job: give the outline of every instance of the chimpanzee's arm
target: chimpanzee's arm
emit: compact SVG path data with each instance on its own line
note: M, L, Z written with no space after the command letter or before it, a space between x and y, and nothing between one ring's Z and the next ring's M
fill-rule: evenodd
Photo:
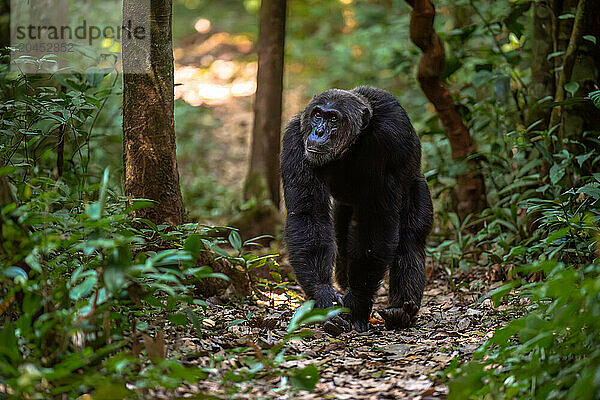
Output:
M289 259L298 281L309 298L315 300L315 307L326 308L333 306L335 301L341 306L341 299L333 287L331 281L335 250L334 230L332 221L330 196L326 183L316 177L305 156L302 135L300 129L300 121L297 116L289 124L284 135L281 159L281 168L285 201L287 209L287 217L285 231L285 239L289 252Z

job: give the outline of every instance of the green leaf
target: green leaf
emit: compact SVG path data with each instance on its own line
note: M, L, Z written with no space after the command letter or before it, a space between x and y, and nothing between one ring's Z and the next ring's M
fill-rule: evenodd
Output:
M579 83L575 82L570 82L564 85L564 89L570 93L572 95L570 96L575 96L575 94L579 88L580 87Z
M564 53L565 55L565 51L556 51L558 52L554 52L549 54L548 53L547 60L549 60L554 57L563 55Z
M291 385L300 389L305 390L312 392L320 378L319 371L312 363L304 368L295 370L293 375L289 379Z
M8 175L12 173L18 169L16 166L7 166L0 168L0 177L6 175Z
M590 92L588 96L596 107L600 109L600 91L592 91L594 92Z
M204 251L204 246L202 240L202 235L195 233L189 236L185 239L184 244L184 250L188 251L192 256L195 260L199 257L202 251Z
M564 227L554 232L548 236L546 240L546 244L551 244L555 242L557 240L562 238L568 234L569 234L570 228L568 227Z
M243 244L243 246L247 246L252 245L260 247L264 247L259 243L257 243L258 240L265 239L273 239L275 238L271 235L262 235L246 240Z
M246 319L237 319L227 324L226 327L228 328L232 326L238 325L247 321Z
M483 385L483 378L485 374L482 363L471 362L461 367L461 373L449 382L449 389L448 400L462 400L471 398Z
M212 251L218 255L223 257L227 259L231 259L231 257L228 252L223 249L216 244L211 242L209 242L203 239L203 243L207 244L211 251Z
M79 285L71 289L69 295L72 300L78 300L86 296L91 292L95 285L97 281L97 276L89 276Z
M7 323L4 327L0 332L0 355L4 356L8 359L10 363L16 367L19 363L21 356L19 352L19 347L17 344L17 338L15 334L15 327L13 323Z
M550 179L552 183L552 184L556 184L562 179L565 174L565 169L561 165L555 164L551 167L550 172Z
M168 360L163 364L169 372L168 377L172 379L184 380L190 383L195 383L201 380L206 379L207 373L201 368L193 366L186 365L182 365L179 361L172 360Z
M184 308L183 311L187 316L187 317L192 323L196 332L199 337L202 337L202 326L199 319L197 314L193 310L188 308Z
M102 216L105 207L107 192L108 181L110 169L108 166L104 171L100 192L99 199L98 201L89 205L87 211L88 216L93 220L99 220Z
M490 71L484 70L479 70L475 75L472 80L473 85L477 88L489 83L490 82L492 78L492 74Z
M288 334L293 332L303 325L307 325L324 322L324 321L337 315L343 311L348 310L341 307L334 307L326 310L322 309L313 309L314 305L314 300L309 300L297 309L290 321L287 328Z
M460 222L460 220L458 216L455 212L450 212L449 211L448 216L453 225L455 229L459 229L461 225Z
M100 203L96 202L91 204L87 207L87 213L89 217L93 220L99 220L101 217L102 208Z
M104 381L93 391L93 399L104 400L121 398L122 399L126 398L130 398L134 393L126 388L124 384L118 384L108 383L108 381Z
M125 214L128 214L134 211L145 208L151 208L155 206L158 202L148 199L133 199L131 200L127 200L131 203L124 211Z
M498 306L501 299L513 289L521 285L521 281L517 280L513 280L489 292L478 300L479 303L488 298L491 298L494 302L495 306Z
M597 183L591 183L582 187L577 190L577 193L583 193L592 197L595 199L599 199L600 197L600 187L597 186Z
M585 35L584 34L583 39L587 40L591 42L595 45L597 43L596 38L595 36L591 35Z
M19 278L19 277L25 280L25 282L28 278L27 274L22 268L14 266L10 266L12 267L4 268L2 271L3 275L4 275L11 278Z
M108 290L112 293L117 293L120 289L124 287L125 283L125 275L123 269L118 267L110 267L106 268L103 274L105 284Z
M242 251L242 241L240 236L238 232L236 231L231 231L228 238L229 242L233 248L240 252Z
M175 325L183 326L187 325L188 320L185 314L181 313L177 313L167 316L167 318Z
M25 315L34 315L42 306L41 296L37 293L27 293L23 300L22 310Z
M562 19L566 19L575 18L575 15L572 13L566 13L561 15L557 18Z

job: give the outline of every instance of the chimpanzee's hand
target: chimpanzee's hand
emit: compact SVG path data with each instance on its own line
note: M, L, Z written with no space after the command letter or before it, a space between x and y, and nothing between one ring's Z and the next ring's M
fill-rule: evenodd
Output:
M322 285L315 291L314 298L315 303L314 308L320 308L325 309L330 308L336 306L342 306L343 304L342 300L340 296L336 290L329 284Z
M343 302L342 299L336 290L330 285L322 285L315 293L315 308L322 308L324 309L336 306L343 306ZM337 336L342 333L351 330L352 326L348 315L336 315L323 323L323 329L327 332L334 336Z

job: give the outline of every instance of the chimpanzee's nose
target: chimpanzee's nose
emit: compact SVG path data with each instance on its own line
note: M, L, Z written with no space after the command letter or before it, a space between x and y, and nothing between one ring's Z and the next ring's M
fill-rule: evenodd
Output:
M324 135L325 131L324 126L319 126L315 128L314 133L315 133L317 137L322 137Z
M328 140L328 136L326 135L324 130L320 130L316 129L308 136L307 141L307 147L313 147L317 148L322 146L326 144Z

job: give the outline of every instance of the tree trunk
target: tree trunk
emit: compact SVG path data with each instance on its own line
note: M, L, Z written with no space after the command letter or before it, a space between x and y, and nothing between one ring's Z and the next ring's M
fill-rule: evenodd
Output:
M174 124L174 73L172 43L172 0L150 0L148 8L148 2L136 0L124 0L124 21L147 22L149 18L151 41L150 52L144 52L136 41L123 39L124 88L123 97L123 144L124 186L125 194L130 198L142 198L154 200L158 203L154 207L136 211L135 216L149 219L156 223L169 223L175 225L182 223L184 209L179 185ZM132 67L138 68L142 64L146 65L146 73L133 73Z
M10 45L10 0L0 0L0 49L6 47Z
M585 0L579 0L575 17L571 30L563 59L562 66L558 75L556 89L554 99L555 102L561 102L565 100L565 91L564 86L571 81L572 74L577 54L577 45L582 39L585 22L584 14L585 6ZM562 117L562 106L557 106L552 109L549 126L549 130L561 121ZM562 146L564 126L559 129L559 145Z
M254 120L250 163L248 175L245 183L244 194L246 200L255 196L258 200L269 199L278 210L280 202L279 156L280 146L283 79L284 51L286 8L286 0L265 0L261 1L258 46L258 63L257 90L254 107Z
M554 70L554 101L560 103L572 96L566 93L565 85L569 83L577 83L578 87L573 97L584 97L593 91L598 89L597 83L600 78L600 46L598 42L600 38L600 2L588 0L552 0L551 5L554 20L553 45L553 51L564 53L560 56L552 58ZM593 135L584 136L584 132L600 131L600 111L590 101L564 105L557 105L551 109L550 119L547 125L549 131L555 127L551 136L547 138L546 143L549 153L555 153L567 147L572 153L578 153L577 146L566 144L563 139L573 139L580 142L589 143ZM548 173L552 163L544 158L540 173L540 181L545 182L548 178ZM592 163L588 161L581 166L585 174L594 172ZM574 18L557 18L568 13L574 14ZM567 169L567 180L576 177ZM594 36L596 42L588 40Z
M552 9L548 3L540 1L535 1L533 5L532 39L531 43L532 53L531 67L532 81L529 87L529 94L534 101L540 100L553 95L555 90L554 76L552 72L553 68L553 61L548 59L548 55L555 51L553 45L553 41L548 39L553 37L555 20ZM539 120L543 121L542 125L538 126L538 129L543 129L548 125L549 121L550 112L549 108L544 108L537 106L528 110L527 124L531 124Z
M450 93L440 79L445 63L445 52L442 40L435 32L433 26L435 15L435 8L430 0L405 0L412 8L410 24L410 38L420 48L423 53L418 70L418 79L421 87L426 96L434 106L446 131L450 143L453 159L460 160L475 152L475 146ZM486 208L486 197L484 181L475 162L470 162L470 171L459 176L456 194L458 202L457 207L457 213L462 221L469 213L476 213Z

